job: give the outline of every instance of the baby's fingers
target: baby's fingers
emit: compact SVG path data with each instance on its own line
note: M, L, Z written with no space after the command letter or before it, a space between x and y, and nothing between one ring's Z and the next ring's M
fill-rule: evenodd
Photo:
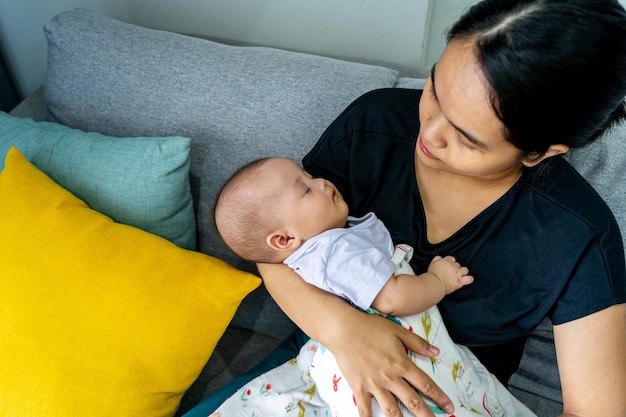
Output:
M461 285L464 286L470 284L474 281L474 277L471 275L463 275L461 278Z

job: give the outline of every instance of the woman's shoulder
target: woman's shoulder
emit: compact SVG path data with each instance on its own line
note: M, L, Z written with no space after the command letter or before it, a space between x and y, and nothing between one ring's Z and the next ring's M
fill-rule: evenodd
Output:
M303 167L316 176L323 176L334 182L343 179L351 163L366 166L371 162L371 155L389 155L390 150L396 155L403 153L414 146L414 141L419 130L418 105L422 90L395 88L386 88L367 92L354 101L331 123L311 150L303 159Z
M344 137L357 131L404 136L410 135L417 130L419 123L417 111L422 90L398 88L384 88L370 91L360 96L347 106L329 126L320 138L321 142Z
M578 220L595 232L602 233L608 229L619 229L613 213L604 200L586 179L562 157L554 157L545 161L534 170L530 170L521 178L527 192L531 194L536 201L536 205L563 217L569 217L574 221Z
M384 88L370 91L362 95L352 102L336 120L340 121L345 118L349 118L353 120L361 123L365 126L370 126L375 123L380 123L381 121L406 122L410 125L418 123L417 109L423 90L400 88Z
M347 112L354 108L381 107L379 106L386 107L385 104L395 103L399 101L406 100L413 102L417 99L418 102L423 90L410 88L381 88L366 92L354 100L346 109Z

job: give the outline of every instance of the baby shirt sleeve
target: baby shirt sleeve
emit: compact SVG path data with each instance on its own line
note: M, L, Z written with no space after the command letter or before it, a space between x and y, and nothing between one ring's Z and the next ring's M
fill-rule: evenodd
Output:
M355 239L355 235L347 235L344 239L338 240L335 250L335 255L331 257L326 269L326 284L332 292L343 297L356 306L364 310L368 309L377 295L392 276L395 266L391 261L391 257L387 251L377 246L372 246L364 243L363 239Z
M370 307L374 299L392 275L395 267L391 260L392 250L391 240L374 229L367 229L358 230L335 230L330 233L326 232L311 242L310 240L297 257L293 255L284 262L297 272L305 281L322 289L337 295L349 301L356 306L364 310Z

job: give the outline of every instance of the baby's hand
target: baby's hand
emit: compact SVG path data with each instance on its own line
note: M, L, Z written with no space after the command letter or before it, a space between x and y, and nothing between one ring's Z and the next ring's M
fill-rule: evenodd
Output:
M440 256L435 256L429 265L428 272L431 273L441 280L445 287L445 293L448 294L460 288L473 282L474 278L469 273L468 268L460 265L453 256L447 256L443 258Z

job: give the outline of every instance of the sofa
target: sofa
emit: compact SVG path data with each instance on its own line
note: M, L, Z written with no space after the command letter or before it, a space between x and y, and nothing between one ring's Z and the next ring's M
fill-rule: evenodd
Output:
M356 97L376 88L420 88L425 80L403 75L393 68L259 46L238 46L129 24L85 9L72 9L54 16L43 28L49 46L45 84L7 114L0 114L0 192L19 197L0 197L0 217L9 217L0 227L13 230L0 252L0 265L20 263L20 268L1 266L0 306L0 320L12 337L0 342L0 350L10 353L1 366L19 368L0 378L0 409L13 411L13 415L61 415L194 416L202 414L202 400L265 357L297 328L267 295L254 266L241 260L225 247L215 230L212 213L215 196L226 179L242 164L259 157L281 155L299 162L333 119ZM540 416L559 415L562 405L551 327L547 320L530 336L520 368L510 382L510 390ZM626 146L626 126L620 126L584 151L573 150L566 156L608 202L626 234ZM20 282L28 274L28 284Z

